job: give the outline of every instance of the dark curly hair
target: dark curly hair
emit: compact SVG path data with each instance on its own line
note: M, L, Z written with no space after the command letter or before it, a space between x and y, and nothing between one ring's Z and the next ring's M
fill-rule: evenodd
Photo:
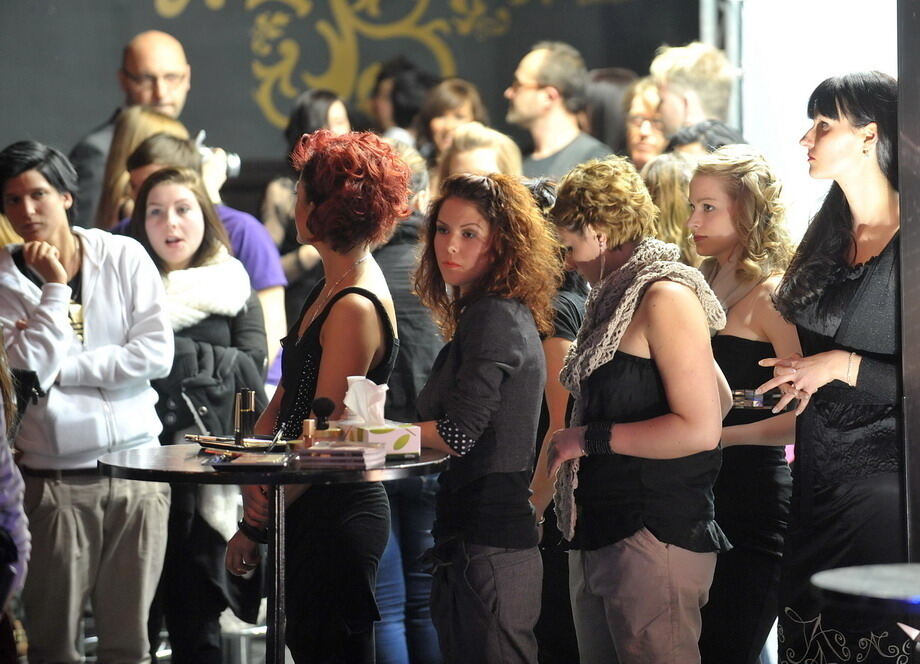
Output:
M777 291L775 298L776 308L786 320L794 321L797 312L820 297L828 284L839 280L855 248L850 207L842 188L834 182L805 234ZM819 115L835 120L843 116L855 127L863 127L874 121L878 127L876 153L879 166L894 190L898 189L897 133L898 84L896 79L884 73L874 71L855 73L826 79L812 92L807 109L809 119ZM832 307L840 303L825 303Z
M441 185L439 195L429 209L424 228L424 244L419 266L415 274L414 288L423 304L432 310L445 338L451 338L464 307L487 294L518 299L529 308L541 334L552 334L553 328L552 300L560 285L562 269L559 244L535 203L530 191L518 178L497 174L486 175L458 174L446 179ZM489 223L493 261L489 272L462 297L456 287L449 293L439 268L434 246L437 222L443 202L450 198L458 198L472 203Z
M346 252L359 245L380 243L387 237L399 220L409 214L409 169L392 148L370 132L352 133L336 136L326 129L302 136L291 155L291 162L302 185L302 194L315 205L307 222L307 226L316 239L327 242L334 251Z

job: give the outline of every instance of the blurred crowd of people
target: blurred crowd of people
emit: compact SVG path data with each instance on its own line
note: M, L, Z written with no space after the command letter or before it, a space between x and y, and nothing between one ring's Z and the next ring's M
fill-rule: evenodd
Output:
M0 597L19 593L31 662L80 662L87 606L98 637L97 662L147 662L153 659L165 624L174 662L222 662L221 613L257 622L269 500L263 487L238 488L159 484L101 477L95 463L106 452L182 443L185 434L231 432L233 395L243 387L256 391L259 434L297 438L317 396L330 397L341 415L348 375L388 384L387 418L420 424L423 445L451 455L449 471L391 482L287 488L287 644L296 662L758 663L775 620L779 619L779 661L881 662L911 652L907 637L889 620L821 604L808 592L808 578L823 568L906 560L901 446L896 79L875 71L827 78L801 103L809 128L799 140L810 175L833 183L798 247L787 232L782 187L768 161L726 122L735 72L722 51L701 42L659 49L647 72L588 68L576 48L558 41L538 41L519 61L504 93L508 123L527 130L526 147L495 129L474 81L437 77L402 57L381 64L369 101L374 131L358 131L350 103L328 90L308 90L295 99L284 134L290 174L269 180L257 216L222 202L229 155L197 141L179 119L192 83L191 66L174 36L147 30L127 43L117 77L125 102L66 155L37 141L19 141L0 151L0 322L3 334L0 463L0 565Z

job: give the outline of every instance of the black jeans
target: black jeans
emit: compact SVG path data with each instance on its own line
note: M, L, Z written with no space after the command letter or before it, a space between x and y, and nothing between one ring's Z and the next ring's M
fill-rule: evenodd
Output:
M373 624L379 617L374 595L377 568L389 536L389 510L386 494L381 483L313 486L286 510L286 643L297 664L311 663L374 664L374 641Z

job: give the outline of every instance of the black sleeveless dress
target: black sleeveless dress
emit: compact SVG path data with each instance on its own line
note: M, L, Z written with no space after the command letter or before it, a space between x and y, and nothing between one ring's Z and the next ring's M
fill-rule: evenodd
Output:
M836 349L855 352L862 357L855 388L835 380L816 391L805 411L798 417L790 523L784 546L779 639L780 661L789 664L805 662L875 663L909 661L912 647L896 623L897 617L874 612L857 612L823 604L810 592L809 578L818 571L846 566L906 562L905 520L900 477L903 468L901 434L899 259L898 236L876 257L865 263L841 270L813 303L797 310L794 319L805 356Z
M719 555L707 605L702 608L701 659L704 664L755 664L778 613L778 590L783 542L787 525L792 486L791 471L786 461L783 446L734 446L723 450L722 466L714 488L716 520L732 543L733 549ZM758 366L758 360L776 355L771 344L730 335L717 335L712 340L713 354L732 389L753 389L772 378L772 368ZM724 426L745 424L773 417L771 410L736 409L730 411L723 422Z
M288 507L286 513L286 575L285 584L287 623L286 642L296 662L327 662L358 663L374 661L373 622L379 619L374 593L377 567L386 545L389 529L389 509L385 490L380 482L313 486ZM343 289L333 297L299 339L298 332L304 315L324 287L321 280L304 304L301 314L283 341L282 378L280 384L284 389L275 430L283 427L285 438L300 437L303 419L309 418L315 392L323 350L320 344L320 331L334 303L349 293L356 293L372 301L387 333L387 352L383 360L367 373L367 377L379 384L387 382L398 351L398 342L386 311L372 292L356 287Z

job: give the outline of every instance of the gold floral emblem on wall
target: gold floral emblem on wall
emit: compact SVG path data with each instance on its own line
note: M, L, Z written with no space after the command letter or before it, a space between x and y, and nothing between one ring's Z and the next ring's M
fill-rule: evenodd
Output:
M554 4L556 0L507 0L489 3L485 0L449 0L433 10L431 0L413 0L404 15L396 17L382 11L382 0L323 0L329 16L316 17L316 3L312 0L244 0L244 9L254 15L250 32L251 70L256 83L253 98L267 120L278 128L286 126L289 103L305 89L322 88L332 90L344 99L366 100L369 96L381 63L362 58L369 42L394 40L413 42L429 52L440 76L456 75L455 57L445 38L452 37L470 38L481 41L505 35L512 25L512 9L531 4L544 6ZM301 62L301 42L319 37L324 41L328 61L324 71L316 71L307 63ZM155 11L163 18L176 18L184 12L192 0L154 0ZM225 8L226 0L200 0L206 8L216 11ZM630 0L576 0L578 5L605 3L616 4Z

